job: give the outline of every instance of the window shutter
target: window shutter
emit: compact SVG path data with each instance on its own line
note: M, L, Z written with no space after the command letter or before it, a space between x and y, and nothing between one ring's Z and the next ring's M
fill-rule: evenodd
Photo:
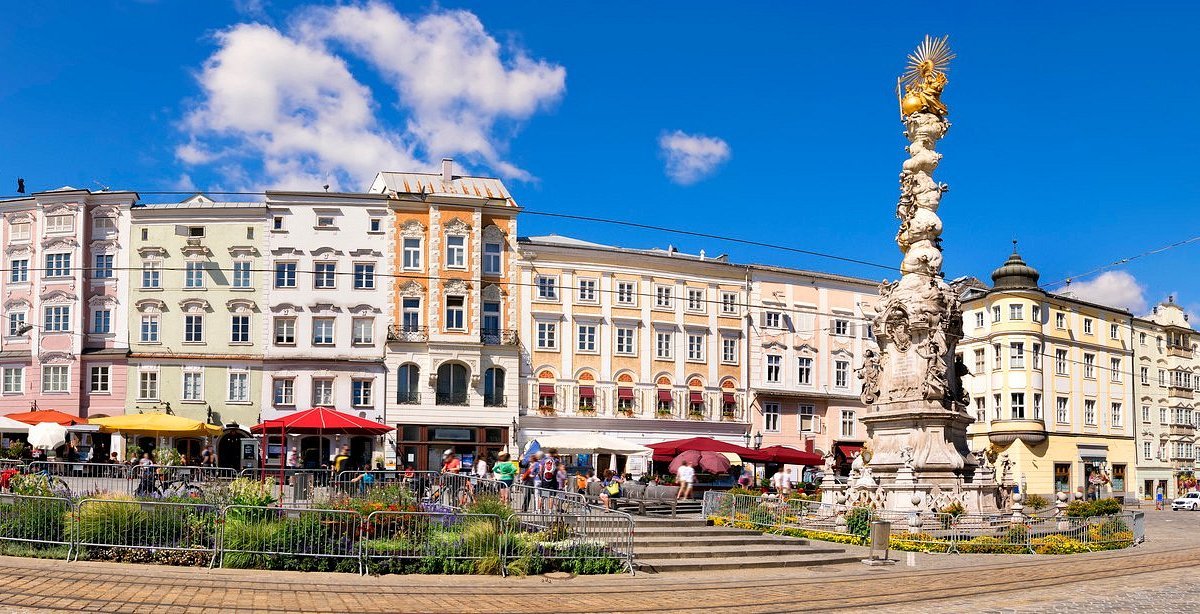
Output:
M812 432L815 434L819 434L822 432L822 428L821 416L813 415L812 418Z

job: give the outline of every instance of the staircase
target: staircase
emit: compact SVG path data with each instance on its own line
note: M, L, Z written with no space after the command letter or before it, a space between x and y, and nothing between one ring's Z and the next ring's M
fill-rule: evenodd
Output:
M703 501L698 499L687 499L676 502L676 515L684 517L689 516L699 516L702 511ZM645 516L671 517L671 509L669 503L659 504L647 503L645 509ZM617 498L613 506L617 509L638 516L639 506Z
M864 555L848 553L843 546L819 542L812 544L808 540L765 534L750 530L708 526L706 519L693 516L689 518L659 518L635 517L634 548L637 569L641 571L660 572L673 571L698 571L753 568L778 568L837 564L861 561Z

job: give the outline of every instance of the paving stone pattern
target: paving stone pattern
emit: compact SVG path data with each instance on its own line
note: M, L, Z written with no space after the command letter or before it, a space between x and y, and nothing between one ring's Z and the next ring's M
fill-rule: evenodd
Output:
M281 612L597 612L698 611L724 608L738 612L825 611L845 609L899 612L1060 612L1194 611L1200 595L1193 578L1200 559L1200 513L1148 512L1147 543L1129 550L1070 556L914 555L894 552L898 565L871 569L857 563L807 568L648 574L563 579L442 576L391 576L362 578L344 574L218 570L81 562L68 564L58 561L0 557L0 612L71 611L142 612L260 611Z

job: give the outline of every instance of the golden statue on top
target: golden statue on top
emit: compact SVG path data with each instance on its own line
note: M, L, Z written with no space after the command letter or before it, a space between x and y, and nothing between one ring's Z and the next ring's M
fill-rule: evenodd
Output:
M902 117L921 111L932 113L941 117L948 115L948 108L940 101L940 96L948 81L945 72L950 61L956 57L947 44L948 36L933 38L927 35L914 53L908 55L908 62L905 73L897 79L897 91Z

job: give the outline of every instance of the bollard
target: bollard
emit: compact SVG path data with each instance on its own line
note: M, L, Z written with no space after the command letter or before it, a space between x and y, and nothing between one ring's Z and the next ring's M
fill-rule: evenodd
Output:
M896 561L889 559L891 522L887 521L875 520L870 523L870 553L869 558L862 560L864 564L871 566L888 565L895 564Z

